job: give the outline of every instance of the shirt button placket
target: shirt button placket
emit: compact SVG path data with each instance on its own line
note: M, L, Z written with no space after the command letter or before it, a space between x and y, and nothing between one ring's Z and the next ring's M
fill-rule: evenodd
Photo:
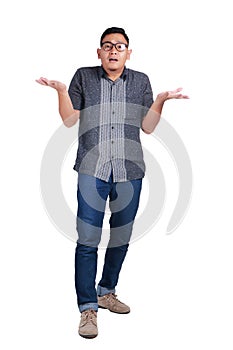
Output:
M114 102L115 102L113 96L114 96L115 84L116 83L113 83L111 89L111 99L112 103L111 120L111 137L110 135L111 141L111 159L112 159L116 158L114 156L114 146L113 148L114 142L114 125L113 127L114 119L115 112L114 107L115 109Z

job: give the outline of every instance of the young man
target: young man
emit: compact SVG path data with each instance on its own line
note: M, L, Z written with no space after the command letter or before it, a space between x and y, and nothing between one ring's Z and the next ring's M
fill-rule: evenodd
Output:
M63 83L45 78L41 78L36 81L43 85L49 86L57 90L59 101L59 112L64 123L69 128L80 119L79 132L79 144L76 162L74 168L78 173L78 190L77 195L78 201L77 228L78 236L75 259L75 282L78 304L81 315L79 334L86 338L94 338L98 335L97 322L97 315L98 307L104 308L116 313L126 314L130 312L130 308L116 298L115 290L118 280L120 271L128 249L134 221L138 209L142 180L145 170L139 134L141 129L146 133L151 133L159 122L164 102L171 98L184 99L189 97L180 93L181 89L159 93L154 102L151 86L148 78L145 74L125 68L126 61L130 59L129 39L123 28L112 27L107 29L101 36L100 47L97 51L98 57L101 61L101 66L82 68L77 70L72 80L68 91ZM108 198L111 212L110 225L110 237L106 251L102 277L96 289L95 284L97 265L97 251L101 236L106 202Z

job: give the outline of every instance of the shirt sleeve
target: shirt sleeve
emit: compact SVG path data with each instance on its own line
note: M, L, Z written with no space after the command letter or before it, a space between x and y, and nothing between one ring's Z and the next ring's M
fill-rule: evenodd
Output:
M79 110L83 109L84 100L83 95L82 83L82 79L80 70L77 70L72 79L68 90L69 95L72 103L75 110Z
M154 101L153 98L153 93L150 81L148 77L149 76L145 76L145 88L143 96L143 106L148 107L146 108L150 108Z

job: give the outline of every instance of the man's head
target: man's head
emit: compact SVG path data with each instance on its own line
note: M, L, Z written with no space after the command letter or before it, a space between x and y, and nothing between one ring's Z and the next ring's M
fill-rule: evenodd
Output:
M100 44L100 49L97 50L98 57L101 61L103 67L107 73L113 72L117 74L118 73L120 74L123 70L127 59L130 59L131 50L128 49L129 39L123 28L113 27L106 29L103 33L101 37Z
M114 27L110 27L112 28L107 28L103 33L101 36L100 43L100 47L102 46L102 42L103 42L106 35L113 34L119 34L123 35L124 38L127 44L129 45L129 39L127 34L126 34L124 29L122 28Z

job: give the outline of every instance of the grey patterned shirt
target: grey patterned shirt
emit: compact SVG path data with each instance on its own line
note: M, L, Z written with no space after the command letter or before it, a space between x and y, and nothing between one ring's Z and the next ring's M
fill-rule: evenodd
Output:
M79 143L76 160L74 168L78 172L94 176L107 182L112 172L114 182L121 182L144 177L145 171L145 164L143 158L143 153L140 140L140 129L143 118L153 103L153 96L149 78L143 73L125 68L121 77L114 81L110 80L101 66L93 67L81 68L77 70L70 84L69 93L74 109L81 111L80 115L79 134Z

